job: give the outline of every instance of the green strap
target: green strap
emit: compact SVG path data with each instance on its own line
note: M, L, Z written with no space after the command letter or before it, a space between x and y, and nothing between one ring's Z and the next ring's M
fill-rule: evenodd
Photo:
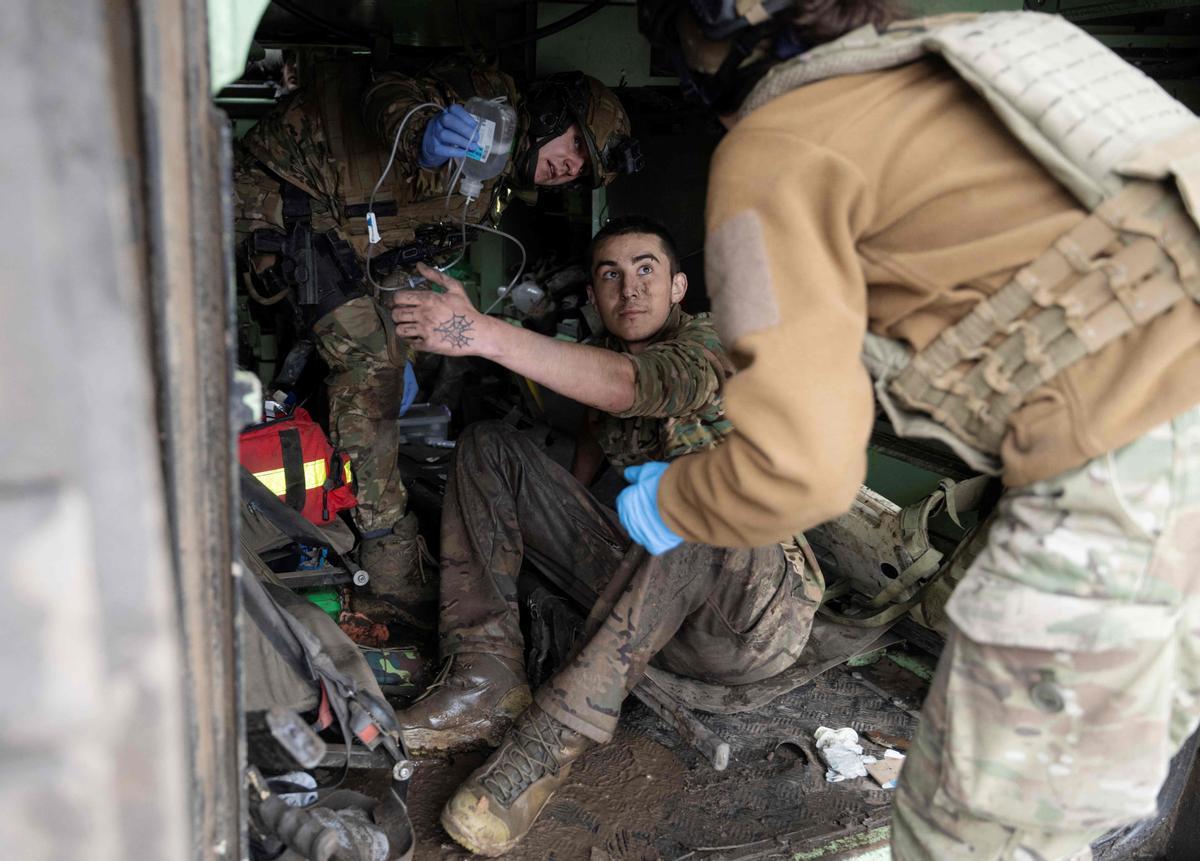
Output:
M944 554L931 547L869 601L868 606L873 609L878 609L890 605L898 595L902 594L928 577L934 578Z

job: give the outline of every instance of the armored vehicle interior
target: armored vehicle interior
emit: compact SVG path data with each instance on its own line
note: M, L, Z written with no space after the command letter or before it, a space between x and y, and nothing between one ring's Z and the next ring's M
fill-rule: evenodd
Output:
M129 1L83 4L60 45L38 42L42 56L75 56L73 73L23 67L29 91L78 111L82 128L102 109L110 112L103 136L57 139L61 152L99 159L65 175L57 148L40 163L56 191L29 195L47 218L75 231L83 253L68 263L79 280L109 285L107 311L83 302L66 332L76 346L70 365L6 328L0 341L44 358L45 386L63 400L95 398L151 419L151 429L96 446L87 467L108 463L84 496L99 511L105 482L119 482L142 502L121 514L160 536L148 545L96 514L94 530L150 562L132 568L96 561L98 592L166 572L170 589L136 586L147 614L111 598L99 602L96 618L148 638L180 635L161 700L143 692L135 705L84 697L78 715L113 739L107 768L143 776L139 790L113 796L108 824L87 813L73 858L103 832L130 857L267 858L336 857L299 838L275 799L312 787L352 791L380 803L375 816L417 860L470 857L438 825L440 806L485 753L415 760L356 740L328 722L316 743L310 725L327 705L301 687L283 711L265 706L246 664L298 649L275 607L318 628L354 607L356 565L282 513L238 472L236 434L259 421L286 370L291 391L320 424L327 422L323 361L303 341L289 305L240 277L228 206L234 142L330 58L414 73L450 56L494 63L520 83L559 71L582 70L615 89L627 110L647 168L612 186L514 195L497 223L524 248L494 234L477 235L453 270L478 306L545 335L581 342L595 331L582 259L591 236L609 217L649 214L673 229L690 283L684 310L704 312L704 207L708 162L724 131L706 109L686 98L670 65L639 33L633 0L274 0L251 3ZM897 437L882 412L875 423L865 484L851 513L806 535L828 593L805 656L785 681L788 690L761 706L731 695L703 710L686 706L666 682L626 700L616 740L584 758L523 842L504 857L529 860L886 858L892 785L872 775L833 782L814 740L817 727L854 728L865 751L886 763L909 747L943 639L920 613L920 587L889 588L923 556L938 569L965 553L1000 492L944 447ZM484 360L449 362L427 355L415 364L425 421L410 422L399 458L429 557L436 560L442 495L456 435L476 420L505 420L568 465L582 407ZM1200 111L1200 4L1029 0L1026 8L1062 13L1094 34ZM1108 835L1093 848L1100 859L1188 858L1200 847L1200 778L1194 737L1177 757L1156 818ZM436 633L397 623L370 629L373 677L388 708L410 703L438 674ZM560 597L535 590L523 596L531 678L544 678L564 649ZM913 15L1022 8L1019 0L911 0ZM132 725L151 737L186 737L179 751L155 759L121 747ZM133 224L120 259L87 254L112 238L90 233L110 221ZM65 14L31 5L9 23L32 40L45 39L44 20ZM70 437L30 438L11 450L36 465L44 447L77 448ZM68 495L38 492L33 498L69 528L76 511ZM156 654L149 638L97 649L99 659ZM610 505L623 483L609 468L592 489ZM120 312L107 338L92 342L88 320ZM192 789L184 800L168 788L181 772ZM526 290L502 293L520 266ZM867 602L884 591L893 597L882 612ZM187 814L166 828L170 803ZM454 242L455 224L430 244Z

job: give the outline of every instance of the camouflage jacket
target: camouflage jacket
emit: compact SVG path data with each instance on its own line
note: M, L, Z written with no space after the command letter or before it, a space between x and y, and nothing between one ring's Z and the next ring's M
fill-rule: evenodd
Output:
M633 405L622 413L610 414L592 410L588 418L591 432L613 466L620 467L655 460L668 460L717 445L734 428L726 418L721 389L734 370L707 315L689 316L676 305L660 333L639 355L629 354L624 344L611 335L602 336L594 344L629 355L635 367L636 394Z
M365 210L373 188L387 164L398 127L410 110L427 101L441 106L464 102L472 96L505 97L518 108L519 127L506 171L490 182L468 212L468 220L478 224L501 207L507 179L526 144L526 121L513 79L498 70L468 65L461 61L442 61L418 79L390 71L371 80L367 65L356 62L327 63L314 68L311 80L262 118L241 140L235 166L235 220L239 237L259 228L283 229L279 180L285 180L310 195L313 228L321 232L334 228L361 252L366 248ZM425 224L456 222L462 218L463 198L446 198L454 167L453 161L437 170L422 169L418 161L423 130L435 111L429 108L417 110L405 126L391 170L376 194L374 204L385 249L413 238L413 228Z

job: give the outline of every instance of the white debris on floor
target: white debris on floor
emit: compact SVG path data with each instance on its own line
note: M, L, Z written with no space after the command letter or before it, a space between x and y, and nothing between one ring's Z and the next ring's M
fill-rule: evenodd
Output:
M853 728L847 727L837 729L821 726L815 732L816 747L827 765L826 779L829 783L866 776L866 763L877 761L874 756L864 755L862 746L858 742L858 734Z

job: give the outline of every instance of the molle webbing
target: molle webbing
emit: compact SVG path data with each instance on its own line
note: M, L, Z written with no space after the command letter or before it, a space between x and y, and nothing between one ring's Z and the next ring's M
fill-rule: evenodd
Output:
M1093 354L1132 329L1146 323L1187 297L1200 301L1200 236L1175 194L1161 183L1134 182L1102 205L995 293L917 354L892 382L891 391L907 408L922 410L983 451L998 451L1009 416L1032 391L1084 356Z

